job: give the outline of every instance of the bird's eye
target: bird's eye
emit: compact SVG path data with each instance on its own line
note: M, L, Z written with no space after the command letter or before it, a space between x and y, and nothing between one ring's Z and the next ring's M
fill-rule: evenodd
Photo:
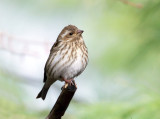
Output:
M69 33L69 35L73 35L73 33Z

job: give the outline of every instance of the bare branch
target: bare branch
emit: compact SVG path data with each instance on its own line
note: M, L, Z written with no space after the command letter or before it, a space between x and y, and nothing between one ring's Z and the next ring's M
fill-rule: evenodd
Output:
M41 49L44 53L48 54L51 46L53 43L48 42L44 41L46 42L41 41L43 42L33 40L29 40L22 38L18 38L12 35L6 34L8 33L0 32L0 50L6 51L12 54L12 55L27 56L35 57L36 58L41 57L41 55L37 49L31 50L33 49L29 49L34 46L37 47L41 47ZM17 49L17 46L21 47L19 48L21 49Z
M128 5L138 8L143 8L143 5L142 4L138 4L131 2L127 0L119 0L122 2Z
M73 96L76 91L77 87L76 89L75 83L74 81L74 85L68 86L67 88L63 88L61 93L56 102L51 111L47 117L46 119L61 119L61 118L64 114Z

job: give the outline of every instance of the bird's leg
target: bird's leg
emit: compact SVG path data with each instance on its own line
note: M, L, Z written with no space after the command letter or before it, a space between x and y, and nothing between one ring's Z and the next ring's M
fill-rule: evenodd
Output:
M66 80L68 79L63 79L65 82L66 83L70 85L74 85L73 80L74 79Z
M71 85L75 85L76 88L77 88L76 84L75 84L74 79L72 79L68 80L63 78L64 82L65 80L65 86L64 84L63 88L67 88L69 84L71 87Z
M69 81L69 83L66 82L67 84L72 85L74 85L77 89L77 86L74 80L75 79L71 79L66 81ZM68 86L69 85L67 85L67 86Z

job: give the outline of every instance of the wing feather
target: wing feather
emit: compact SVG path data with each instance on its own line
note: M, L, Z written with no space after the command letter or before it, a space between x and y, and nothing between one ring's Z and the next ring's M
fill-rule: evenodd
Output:
M45 65L44 72L44 77L43 82L45 83L47 79L47 72L48 68L47 70L48 61L49 62L52 55L55 50L55 49L58 45L59 44L58 39L51 48L50 50L50 54Z

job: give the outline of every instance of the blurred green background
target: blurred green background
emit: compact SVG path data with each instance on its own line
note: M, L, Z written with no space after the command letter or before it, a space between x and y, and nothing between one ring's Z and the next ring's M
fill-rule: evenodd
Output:
M131 0L80 0L78 1L72 0L6 0L0 0L0 86L0 119L44 119L48 114L51 108L54 104L60 92L60 88L64 84L57 82L49 92L45 101L37 100L35 98L42 86L44 64L48 56L49 50L52 45L55 41L61 29L69 24L75 25L79 28L84 30L83 36L89 51L89 65L83 74L76 79L78 89L63 119L160 119L160 45L160 1L156 0Z

